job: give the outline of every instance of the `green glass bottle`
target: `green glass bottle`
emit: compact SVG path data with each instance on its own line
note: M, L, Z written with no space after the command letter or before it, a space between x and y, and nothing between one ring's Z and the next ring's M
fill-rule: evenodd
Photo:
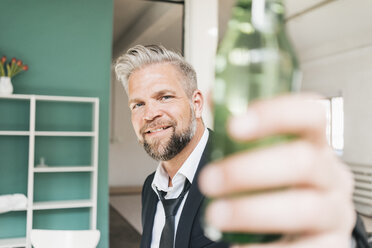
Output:
M239 151L255 148L292 139L292 135L273 136L254 141L242 143L231 140L227 134L226 129L227 120L230 116L244 114L247 110L249 103L253 100L270 98L280 94L297 90L300 86L300 73L298 61L286 34L283 0L237 0L225 35L218 49L216 60L216 79L213 93L214 111L214 131L211 155L213 160L217 160ZM281 234L269 234L223 233L205 224L205 232L208 237L214 240L222 239L231 243L261 243L270 242L280 238Z

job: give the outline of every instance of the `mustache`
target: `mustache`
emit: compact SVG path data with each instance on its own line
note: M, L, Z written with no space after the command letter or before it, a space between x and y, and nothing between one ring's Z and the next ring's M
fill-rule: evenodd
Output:
M175 121L153 121L155 122L148 123L143 126L140 130L140 133L143 134L144 134L147 129L151 129L156 127L163 126L173 127L177 124L176 123Z

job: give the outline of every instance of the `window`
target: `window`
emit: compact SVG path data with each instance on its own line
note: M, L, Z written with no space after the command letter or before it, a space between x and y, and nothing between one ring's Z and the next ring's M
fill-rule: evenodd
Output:
M343 101L343 97L337 96L339 97L333 97L322 99L320 100L321 104L325 107L326 113L327 123L326 132L327 140L330 146L335 150L338 155L342 155L344 146L344 120Z

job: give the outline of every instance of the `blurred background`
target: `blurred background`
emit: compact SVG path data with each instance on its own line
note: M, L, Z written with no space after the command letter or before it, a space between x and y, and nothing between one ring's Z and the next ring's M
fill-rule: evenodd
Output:
M327 137L330 144L341 159L349 165L354 172L356 180L355 201L358 211L367 216L372 214L372 188L371 179L372 153L369 148L372 144L372 133L370 129L372 121L372 110L368 106L372 104L372 71L370 67L372 61L372 17L369 13L372 9L372 2L367 0L285 0L287 30L299 57L303 74L302 90L321 93L325 97L322 101L327 111ZM158 43L180 52L184 52L185 46L185 11L189 7L182 1L154 1L114 0L114 23L113 60L132 45ZM140 186L146 176L156 168L157 164L148 157L139 145L131 145L137 142L130 123L130 114L126 104L127 99L121 85L113 79L112 83L110 160L109 181L112 193L129 190L140 190ZM217 41L221 40L225 31L231 8L235 1L231 0L213 1L218 7L217 25L218 29ZM200 20L213 17L212 1L200 12ZM119 197L111 197L113 204L119 208ZM368 230L372 233L372 226L368 218L365 218ZM199 79L199 87L209 83ZM203 52L200 57L207 56ZM202 27L202 21L197 23Z
M60 1L40 0L1 0L0 7L0 55L20 58L29 65L29 70L12 79L15 94L98 97L100 101L98 167L97 227L101 232L101 239L98 247L138 247L141 232L140 215L140 197L141 187L147 175L155 170L157 163L149 158L137 141L131 125L127 97L121 84L115 78L111 64L129 48L137 44L161 44L184 55L197 71L199 87L206 95L213 84L214 72L214 57L218 43L224 35L234 0L71 0ZM325 98L321 100L327 112L327 139L340 159L350 166L356 180L354 198L355 206L364 218L368 232L372 232L372 135L370 129L372 125L372 16L372 0L285 0L287 30L299 57L303 75L302 90L320 92ZM88 210L80 209L74 210L58 210L56 215L51 209L34 216L34 224L29 224L32 214L27 216L28 211L0 214L0 247L27 247L7 244L9 238L27 235L25 226L58 226L61 221L66 229L69 225L66 220L71 219L73 227L89 226ZM28 155L28 139L0 136L0 194L27 192L29 178L27 161ZM52 184L58 193L69 195L68 186L82 183L89 192L88 176L82 172L72 179L61 177L57 182L45 177L45 183L39 184L39 188L48 189ZM4 121L9 117L17 119L23 112L11 111L0 100L0 133ZM204 120L210 127L212 117L206 108ZM54 153L65 154L67 148L63 147Z

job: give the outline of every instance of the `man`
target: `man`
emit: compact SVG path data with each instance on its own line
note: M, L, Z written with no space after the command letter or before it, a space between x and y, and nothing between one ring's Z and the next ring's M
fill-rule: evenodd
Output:
M351 234L355 219L351 196L353 182L350 172L334 156L323 135L324 125L322 114L307 100L310 96L287 96L254 104L246 116L233 119L230 126L231 135L237 139L248 140L278 133L292 133L300 136L297 141L264 149L254 153L249 152L233 156L207 168L203 172L200 179L201 188L204 193L217 199L206 211L206 221L211 225L221 230L251 232L278 232L288 234L296 234L272 244L252 246L257 247L351 247ZM119 58L115 66L116 74L123 84L128 95L132 122L134 129L139 141L150 156L159 161L158 169L145 180L142 193L142 213L143 235L140 247L186 247L227 247L227 244L214 242L205 237L201 225L201 211L204 198L199 191L198 176L201 169L208 161L209 138L212 134L204 125L202 120L203 94L197 89L196 74L192 67L179 55L160 46L136 46ZM237 192L273 188L287 188L273 193L266 193L247 195L232 199L223 197Z

